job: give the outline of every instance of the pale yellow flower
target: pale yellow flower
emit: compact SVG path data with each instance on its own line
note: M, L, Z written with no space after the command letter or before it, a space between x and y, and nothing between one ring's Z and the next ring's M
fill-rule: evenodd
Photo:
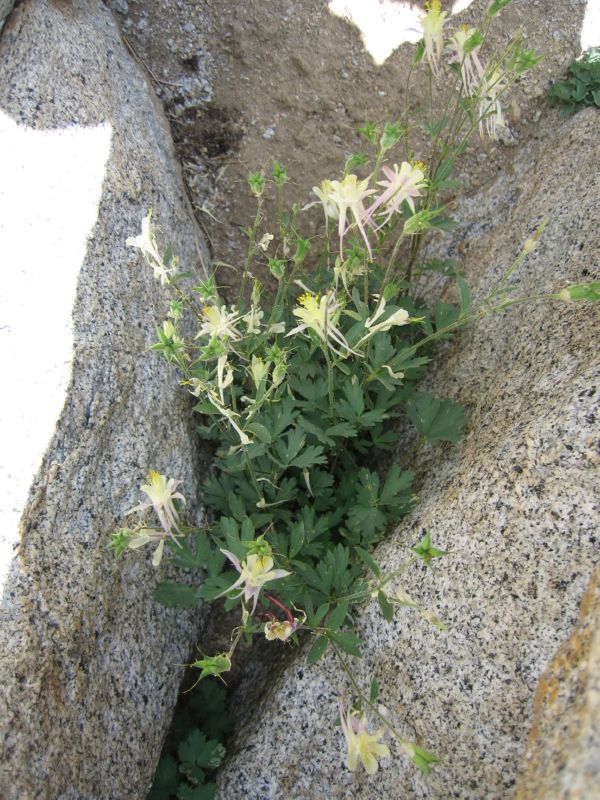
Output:
M322 205L326 220L331 219L335 220L339 219L339 210L337 205L332 199L333 186L331 180L325 180L317 187L313 187L312 191L319 199Z
M368 733L367 723L365 715L351 710L346 712L340 705L340 721L346 740L348 752L347 761L348 768L353 771L357 769L359 760L361 761L367 773L371 775L377 772L379 766L377 758L390 756L390 751L386 744L380 744L378 740L383 736L383 729L379 729L375 734Z
M270 641L276 640L285 641L290 638L294 631L294 627L292 623L287 620L282 621L271 621L266 623L264 630L266 639Z
M405 309L399 308L383 321L377 322L383 314L386 307L386 301L382 294L380 298L378 306L372 317L368 318L365 322L365 326L368 331L359 341L356 346L360 346L364 342L376 333L388 331L391 327L409 324L410 320L409 314Z
M137 511L141 512L151 507L154 509L165 532L175 540L174 531L179 533L179 517L173 501L177 499L185 503L185 499L183 495L175 490L181 482L173 479L168 479L163 475L155 471L150 471L144 484L140 485L140 490L148 496L148 500L129 510L128 514Z
M228 362L228 355L226 353L219 356L217 364L217 381L220 398L222 403L224 403L224 390L232 384L233 380L233 371Z
M346 351L356 354L351 348L343 335L336 325L342 305L337 302L333 292L326 293L319 298L311 293L307 292L298 299L299 307L292 312L301 321L300 325L288 332L286 337L308 329L313 330L321 340L339 355L345 355L337 349L336 345L343 347Z
M497 129L500 127L505 127L505 123L499 96L505 88L503 77L498 69L484 77L480 91L480 96L479 113L480 119L479 124L480 134L483 138L484 131L492 138L497 138Z
M448 13L441 11L441 4L440 0L429 0L426 4L426 13L421 16L421 24L424 34L425 52L432 71L437 76L438 74L438 62L442 52L444 43L443 36L443 26Z
M152 209L145 218L143 218L141 225L141 234L135 237L128 237L126 241L126 245L138 248L145 257L148 262L153 268L155 277L159 278L163 285L168 284L170 279L171 274L176 270L172 267L168 268L164 263L163 259L159 253L154 233L151 225Z
M225 305L221 306L211 305L213 306L205 306L202 311L202 315L203 323L196 337L197 338L204 335L216 336L219 339L228 338L234 341L241 339L242 335L235 325L240 319L240 315L233 306L229 313Z
M456 54L460 67L462 83L465 95L470 96L476 94L479 85L484 75L484 70L478 55L479 46L477 46L467 53L465 53L465 46L468 40L476 33L476 29L467 25L461 25L454 33L449 42L449 46Z
M369 178L361 181L353 174L349 174L341 181L332 181L328 200L335 205L339 218L338 230L340 241L340 255L343 255L343 237L352 223L347 221L347 213L350 212L351 217L358 228L371 256L371 247L364 226L363 220L365 212L363 200L373 194L375 190L368 190Z
M236 555L222 548L222 553L231 561L241 576L226 590L216 597L222 597L238 587L242 587L237 597L244 596L245 603L253 598L252 615L255 611L260 591L267 582L280 579L292 574L282 569L273 569L274 562L271 556L248 555L245 561L240 562Z

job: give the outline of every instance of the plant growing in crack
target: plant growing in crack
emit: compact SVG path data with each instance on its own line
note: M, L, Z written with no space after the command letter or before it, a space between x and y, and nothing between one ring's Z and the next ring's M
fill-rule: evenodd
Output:
M145 255L158 279L172 291L171 304L153 347L180 370L183 383L196 398L200 434L216 444L214 468L203 489L207 520L201 529L186 527L180 520L182 498L174 480L152 473L141 490L150 498L133 512L155 511L159 525L132 519L112 539L117 554L156 542L155 565L166 554L175 566L204 572L201 585L162 583L154 595L164 604L187 607L224 597L226 609L240 608L240 619L227 652L204 656L193 663L201 679L227 675L240 640L259 636L295 644L308 643L307 661L314 664L329 650L348 680L352 699L341 704L340 721L348 749L348 767L374 773L391 751L381 740L386 731L424 774L440 759L405 737L391 716L377 705L379 688L375 680L367 693L355 677L350 658L360 657L364 646L356 630L356 607L375 600L389 623L399 607L413 609L428 623L446 629L435 613L414 601L403 588L403 577L417 562L427 565L448 554L433 544L429 532L409 549L402 567L390 573L381 568L372 551L392 525L416 505L409 466L415 451L425 442L458 442L468 421L462 407L451 399L435 397L417 387L436 346L469 324L520 303L600 299L600 284L573 286L548 294L518 296L511 282L512 274L537 246L547 221L540 223L485 297L475 302L456 262L427 257L424 244L429 235L454 230L445 193L456 186L451 175L472 134L495 136L504 123L501 101L511 85L540 59L522 46L518 34L499 52L485 53L490 25L509 0L492 0L480 30L465 27L452 31L438 0L432 0L423 18L424 41L416 49L413 70L423 66L432 80L444 81L447 97L440 116L419 123L430 136L429 154L417 160L411 146L415 124L407 108L399 121L379 126L367 121L360 130L368 150L349 157L341 174L314 187L315 202L286 206L287 169L274 160L270 176L258 171L249 176L249 187L256 200L256 218L247 230L248 250L236 303L228 306L218 293L217 272L189 289L171 250L161 256L149 214L143 221L141 235L127 241ZM403 468L394 465L385 474L372 467L377 457L397 446L396 421L403 418L413 424L417 438ZM437 277L455 284L457 303L432 296ZM317 206L324 222L321 234L308 237L303 221ZM181 330L184 312L195 316L197 335L188 341ZM278 218L265 221L265 197L274 193ZM269 294L256 276L269 273L277 288ZM447 52L451 57L450 79L442 61ZM379 729L373 733L369 717L378 719Z

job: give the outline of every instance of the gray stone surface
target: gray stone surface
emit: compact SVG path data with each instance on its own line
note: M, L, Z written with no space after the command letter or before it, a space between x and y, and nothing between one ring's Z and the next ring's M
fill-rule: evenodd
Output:
M116 561L106 545L125 511L140 501L139 485L151 467L180 479L193 518L202 473L188 398L162 360L146 351L154 338L154 322L164 318L168 305L165 292L139 256L124 244L127 237L139 233L141 219L152 206L163 244L171 241L185 269L196 269L203 244L186 199L166 122L146 78L124 47L110 11L101 2L26 0L15 12L0 41L0 125L2 129L0 204L0 246L3 262L1 339L3 385L2 474L2 587L3 615L0 642L1 796L7 800L76 799L121 800L146 796L177 694L180 673L199 631L200 614L162 609L149 596L157 578L149 551Z
M535 696L535 716L515 793L514 800L557 800L562 797L571 800L586 800L600 794L600 565L596 570L581 603L578 625L567 641L563 643L540 679Z
M12 10L14 6L14 0L0 0L0 33L2 29L5 21L8 16Z
M534 712L534 696L539 677L576 623L578 606L598 557L597 453L599 384L598 307L552 303L516 307L471 327L445 348L435 363L429 388L466 403L471 418L465 439L458 446L422 449L417 460L409 460L410 446L398 450L398 462L417 468L421 504L375 554L386 572L398 567L427 527L436 545L453 552L429 572L414 567L400 586L449 625L447 635L406 610L387 626L375 604L359 610L358 632L365 641L367 657L355 667L366 688L374 671L380 685L380 699L395 719L402 734L439 754L444 762L423 778L390 741L393 759L383 759L377 776L346 771L343 734L334 724L339 693L351 696L351 689L330 656L311 669L299 660L273 677L269 691L238 729L232 755L219 778L219 797L294 800L344 798L459 798L463 800L511 797ZM592 109L562 123L556 130L524 147L513 165L487 188L459 204L457 213L463 227L454 249L481 298L544 216L551 218L542 240L514 279L523 293L544 292L600 276L600 241L597 225L600 194L598 116Z

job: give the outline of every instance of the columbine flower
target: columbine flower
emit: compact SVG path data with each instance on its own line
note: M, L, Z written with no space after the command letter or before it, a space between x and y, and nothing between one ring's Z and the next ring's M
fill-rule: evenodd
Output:
M339 225L338 230L340 241L340 255L343 255L343 238L351 223L347 223L346 216L348 211L359 229L371 256L371 250L364 226L363 221L365 213L363 202L365 198L373 194L375 190L368 190L369 178L359 181L356 175L350 173L341 181L332 181L330 186L329 201L335 205L339 218Z
M342 346L347 351L358 355L350 347L342 333L335 325L339 316L341 305L337 302L333 292L327 293L319 299L310 292L306 293L298 298L299 308L294 309L293 313L301 320L301 324L287 333L286 337L308 329L313 330L323 342L339 355L344 355L336 349L335 344Z
M250 311L242 318L246 324L247 334L256 334L260 333L260 329L261 321L265 313L259 308L252 304Z
M265 252L267 251L270 243L274 237L271 233L265 233L261 239L258 243L258 247L259 247Z
M222 339L227 337L235 341L241 339L242 335L235 325L240 319L239 313L232 307L231 312L227 313L227 307L224 305L220 307L216 306L206 306L203 308L202 315L204 321L196 338L205 335L215 336Z
M255 387L258 389L261 383L269 375L269 362L265 362L253 354L250 370Z
M505 123L502 112L502 108L498 97L505 87L500 70L494 70L491 74L485 76L482 82L480 99L479 112L480 119L479 124L480 134L483 138L484 133L484 129L491 138L497 138L497 127L505 127Z
M426 13L421 16L421 25L423 30L425 46L425 52L432 71L436 77L438 73L438 61L441 55L443 48L443 25L448 13L441 11L441 4L440 0L429 0L426 4Z
M359 340L357 347L376 333L388 331L393 326L407 325L410 321L410 317L408 313L405 309L399 308L386 319L381 322L376 322L384 313L386 305L385 299L382 294L379 304L373 316L367 319L365 323L368 333Z
M250 444L250 438L244 433L234 419L239 418L239 414L226 407L211 387L203 383L202 385L197 387L198 395L202 391L206 392L209 401L223 417L227 419L230 424L234 429L240 438L241 445L245 445ZM190 382L194 385L192 378Z
M227 358L228 358L227 354L223 354L218 358L217 365L217 381L220 399L223 404L224 402L224 390L232 384L233 380L233 371L228 363Z
M173 501L178 499L185 503L185 497L180 493L174 491L181 482L173 479L167 479L166 476L152 470L148 474L146 483L140 486L140 490L148 496L148 500L133 508L128 513L135 511L144 511L152 506L166 532L172 535L172 530L179 532L179 517Z
M420 165L412 165L408 162L403 162L400 167L395 163L393 171L385 165L381 168L387 179L379 181L378 185L384 187L384 191L376 199L366 212L363 218L366 223L371 224L375 213L383 206L387 215L379 227L385 225L390 219L393 213L400 212L402 202L406 200L414 214L415 207L413 198L421 196L421 191L426 185L424 172Z
M296 629L293 623L287 620L281 621L274 620L266 623L265 626L264 631L266 639L270 641L276 640L285 641L290 638Z
M470 96L477 93L477 89L484 75L484 70L478 55L479 46L476 46L466 54L465 51L465 45L473 35L477 33L476 29L467 25L462 25L455 32L451 38L449 44L450 48L455 51L460 67L462 83L465 95Z
M150 210L147 215L142 221L142 229L140 235L135 237L128 237L125 245L139 248L154 270L155 277L159 278L163 285L168 284L170 275L174 270L167 267L159 253L156 241L151 224L152 211Z
M331 181L325 180L317 187L313 187L312 191L319 199L323 207L326 223L328 219L338 220L339 216L339 210L337 205L332 199L333 186Z
M236 597L244 596L244 601L248 602L252 597L253 603L251 614L255 611L260 591L267 582L283 578L291 574L291 573L281 569L272 569L274 562L270 556L261 556L251 553L241 564L236 555L222 548L222 553L229 559L240 574L239 578L226 590L216 597L223 596L242 585L241 591Z
M373 775L378 769L378 758L389 756L390 752L388 746L377 741L383 736L383 729L379 729L375 734L369 734L365 715L351 710L346 713L340 705L340 722L346 738L348 752L347 765L350 770L356 770L360 759L367 773Z

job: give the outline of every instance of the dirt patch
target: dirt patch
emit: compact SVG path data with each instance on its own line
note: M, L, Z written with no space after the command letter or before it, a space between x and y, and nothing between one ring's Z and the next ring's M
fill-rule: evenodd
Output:
M242 262L245 242L241 229L254 214L254 202L246 187L247 170L270 166L271 157L286 165L293 182L288 191L290 199L309 202L311 187L326 177L336 177L348 155L364 146L355 130L367 119L378 121L398 117L404 103L405 84L414 45L403 44L379 67L366 49L358 27L331 13L325 0L278 1L246 0L235 2L160 0L151 4L142 0L114 0L124 33L153 74L155 87L171 120L190 195L199 218L212 243L215 257L234 265ZM490 42L499 48L512 30L523 28L525 46L541 51L545 60L515 88L510 105L510 128L501 142L474 140L458 168L464 191L471 193L495 177L500 169L509 169L517 147L557 123L558 112L547 105L544 99L549 80L563 75L569 63L578 56L585 1L563 0L550 4L536 0L515 0L504 10ZM487 3L478 0L455 18L462 23L480 20ZM416 111L428 89L423 79L415 84L411 102ZM221 276L233 289L238 281L235 272ZM419 156L424 143L418 135L413 143L414 156Z

